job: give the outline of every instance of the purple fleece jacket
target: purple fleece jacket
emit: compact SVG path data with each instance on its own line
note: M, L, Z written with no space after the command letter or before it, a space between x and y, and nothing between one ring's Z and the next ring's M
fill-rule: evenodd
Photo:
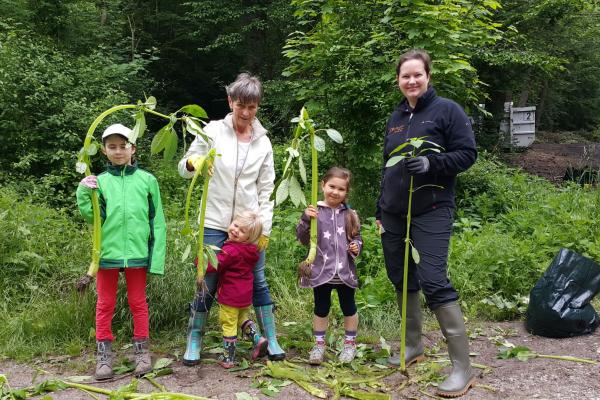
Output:
M341 204L335 209L328 206L320 200L317 204L318 213L317 220L317 252L315 260L312 266L311 279L305 278L300 279L300 286L306 288L313 288L331 281L337 273L341 281L346 285L353 288L358 288L358 281L354 261L355 257L349 251L349 244L353 242L357 243L359 248L359 255L362 248L362 239L359 232L351 241L347 239L345 220L346 213L355 211L348 208L345 204ZM297 239L304 245L310 245L310 219L304 212L296 228Z

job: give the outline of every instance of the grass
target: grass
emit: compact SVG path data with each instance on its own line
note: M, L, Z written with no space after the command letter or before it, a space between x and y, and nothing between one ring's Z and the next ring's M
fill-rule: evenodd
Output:
M497 319L519 318L522 314L529 291L546 268L560 247L567 247L600 261L600 221L595 214L600 205L600 193L595 189L588 189L573 185L557 188L544 181L510 169L485 156L472 169L461 175L457 191L458 210L449 258L449 272L468 316ZM21 360L58 354L74 355L92 351L94 346L94 291L79 297L74 290L74 281L86 271L89 260L90 232L76 216L31 201L6 188L0 188L0 356ZM181 260L188 241L179 234L183 224L181 217L186 184L172 170L166 169L159 174L168 224L168 253L165 278L151 277L148 285L151 331L153 347L183 352L189 302L193 297L195 271L190 257ZM276 302L278 330L285 335L284 344L311 341L312 293L297 286L296 266L305 256L307 250L295 241L295 225L300 215L300 210L282 209L276 211L273 231L267 259L267 275L272 295ZM390 341L399 338L399 318L394 291L386 276L380 243L373 219L364 216L362 233L365 247L357 265L362 286L357 292L360 320L360 338L372 343L382 335ZM129 342L132 329L125 288L121 281L113 325L118 347ZM338 338L343 330L342 312L333 300L331 340ZM209 327L217 331L217 313L213 311Z

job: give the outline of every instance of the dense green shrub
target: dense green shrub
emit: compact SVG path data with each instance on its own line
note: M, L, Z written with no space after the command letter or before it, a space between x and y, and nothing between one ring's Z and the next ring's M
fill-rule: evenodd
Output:
M543 273L560 247L566 247L600 262L600 222L595 211L600 203L600 194L596 188L588 189L572 184L558 189L544 180L504 166L484 155L472 168L461 176L457 190L459 207L455 224L456 233L452 241L449 263L452 281L472 311L493 312L499 317L514 316L521 311L531 288Z
M59 206L68 206L71 200L70 195L73 184L80 178L74 168L77 152L81 147L85 133L96 115L115 104L128 103L144 96L144 92L150 93L154 85L153 80L147 76L145 68L149 62L137 58L132 62L125 60L105 49L99 47L85 55L76 56L61 49L50 40L23 29L4 23L0 27L0 80L2 87L0 94L0 146L3 150L3 155L0 159L0 169L10 171L10 182L30 181L30 185L18 185L19 190L25 190L38 198ZM116 117L123 123L132 125L129 115L122 113Z

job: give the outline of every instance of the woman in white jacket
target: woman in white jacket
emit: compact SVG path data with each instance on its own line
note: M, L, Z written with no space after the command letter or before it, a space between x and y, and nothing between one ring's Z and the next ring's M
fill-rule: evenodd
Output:
M221 247L227 238L227 229L236 214L249 210L259 214L263 227L263 231L258 243L260 257L254 269L253 302L260 328L268 341L269 358L273 360L282 360L286 355L277 342L272 301L264 273L265 263L265 251L271 230L273 213L273 203L270 199L274 186L275 177L272 146L265 129L256 117L262 94L262 86L259 79L243 72L227 89L228 101L231 111L224 119L211 122L203 129L212 141L207 144L200 136L194 140L185 156L179 163L179 174L185 178L190 178L194 175L195 165L213 147L220 156L215 158L214 173L209 184L205 223L205 243ZM210 296L196 296L190 307L190 316L187 334L187 347L182 361L187 365L197 365L200 360L202 337L217 286L217 274L209 274L204 278L210 292Z

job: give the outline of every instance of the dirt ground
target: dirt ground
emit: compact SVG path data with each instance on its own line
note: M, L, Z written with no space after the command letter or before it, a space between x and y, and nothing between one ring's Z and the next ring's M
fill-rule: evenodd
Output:
M472 362L480 367L475 369L479 376L478 385L462 398L471 400L512 399L600 399L600 330L590 335L566 339L551 339L531 335L524 330L523 322L469 322L468 327L471 337ZM204 362L196 367L185 367L179 362L173 362L173 374L155 379L171 392L177 392L225 400L236 399L236 393L247 393L261 399L269 398L251 386L254 376L260 374L260 366L237 372L227 372L212 362ZM73 361L65 357L55 359L33 366L7 361L0 361L0 373L6 375L12 388L26 387L32 384L32 378L36 383L51 378L64 378L75 375L93 374L92 354L87 354L88 370L83 372L72 370ZM524 361L497 358L499 350L495 340L507 340L516 345L522 345L539 354L564 355L593 359L599 362L595 365L543 358L535 358ZM404 386L407 378L398 371L383 379L384 389L391 394L392 399L426 399L433 398L434 387L422 387L414 383ZM438 354L429 356L427 360L444 359L445 346L438 330L424 334L425 345L431 349L439 349ZM314 398L294 383L282 388L275 398L301 400ZM77 400L90 399L89 395L74 389L50 394L53 399ZM131 375L106 383L92 383L96 386L114 389L130 383ZM137 392L149 392L155 390L147 381L141 380ZM409 376L414 379L421 373L413 365L409 369ZM155 357L174 357L169 354L154 354ZM449 372L447 365L442 372ZM40 368L48 373L40 373Z
M566 171L569 167L581 169L581 168L588 167L596 171L600 169L600 144L566 143L534 143L531 147L519 152L505 154L504 158L508 164L514 166L522 168L526 172L543 177L556 184L560 184L563 180Z

